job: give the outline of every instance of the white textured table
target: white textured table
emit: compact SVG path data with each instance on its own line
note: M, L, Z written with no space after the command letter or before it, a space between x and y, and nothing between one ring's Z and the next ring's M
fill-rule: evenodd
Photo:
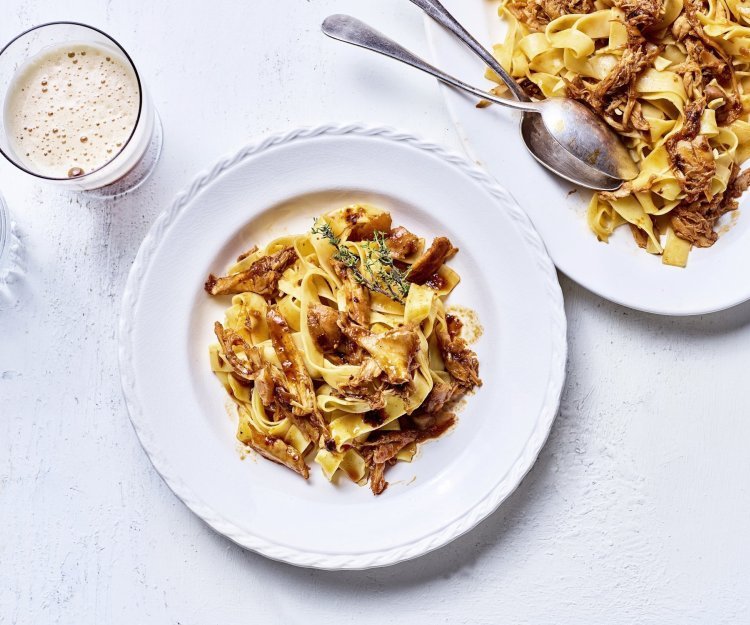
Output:
M397 126L437 142L459 147L434 81L408 69L322 38L317 26L329 12L353 12L427 55L420 14L407 0L324 0L127 2L3 0L0 41L35 23L64 18L96 24L112 34L133 54L161 114L167 141L158 171L143 190L105 205L36 185L5 163L0 163L0 186L23 233L27 274L11 300L0 304L0 623L38 624L151 623L279 623L344 621L434 623L573 623L644 624L741 623L750 619L750 385L746 382L750 353L750 305L703 318L667 319L636 313L603 301L562 278L570 324L569 376L561 413L538 463L513 497L479 528L440 551L394 568L356 573L326 573L292 568L244 551L209 530L172 495L150 465L131 428L121 398L116 359L116 322L123 283L139 244L155 216L192 177L223 154L270 132L329 121L363 121ZM743 280L748 268L727 267Z

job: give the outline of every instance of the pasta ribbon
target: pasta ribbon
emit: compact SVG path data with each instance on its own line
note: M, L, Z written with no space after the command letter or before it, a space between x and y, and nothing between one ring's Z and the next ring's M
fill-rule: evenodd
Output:
M391 229L391 214L368 205L357 205L334 211L316 220L310 232L277 238L261 249L254 248L239 258L225 277L210 276L205 288L214 296L232 296L223 321L214 327L219 342L209 347L210 364L237 408L238 421L237 438L266 457L308 477L304 456L314 451L314 459L329 481L341 475L361 484L368 480L377 495L387 486L382 476L387 463L412 460L419 442L439 435L446 427L440 423L442 406L453 396L480 383L476 356L457 335L457 320L450 323L442 301L460 282L459 275L443 263L458 251L442 236L425 253L423 241L403 228ZM424 279L412 273L417 266Z
M684 267L691 247L707 247L717 241L717 220L737 207L737 199L750 184L750 174L740 174L740 167L750 156L750 4L745 0L547 0L505 0L498 12L508 27L504 41L493 49L499 62L534 98L571 97L586 103L620 135L641 173L615 193L602 193L592 198L587 214L589 227L600 241L606 242L620 225L629 224L637 243L653 254L661 254L663 263ZM487 77L500 82L491 72Z

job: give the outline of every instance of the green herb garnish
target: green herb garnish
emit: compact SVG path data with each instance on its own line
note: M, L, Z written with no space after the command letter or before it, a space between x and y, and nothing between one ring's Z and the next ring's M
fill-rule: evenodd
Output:
M372 291L380 293L399 303L405 303L405 299L409 292L410 284L406 279L408 271L404 272L395 266L394 260L386 243L386 234L380 231L375 231L372 240L368 242L364 261L360 264L360 257L342 243L340 237L335 236L329 224L324 222L319 226L314 226L310 232L319 235L328 240L336 249L333 259L340 262L351 271L354 280Z

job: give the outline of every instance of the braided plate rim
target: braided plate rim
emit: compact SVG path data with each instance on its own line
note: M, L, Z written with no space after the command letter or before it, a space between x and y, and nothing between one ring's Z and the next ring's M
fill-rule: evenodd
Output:
M121 305L118 354L124 399L135 431L154 467L169 487L186 506L215 530L241 546L273 559L299 566L326 569L363 569L390 565L418 557L447 544L467 532L488 516L514 491L536 460L548 436L558 409L564 381L567 352L566 322L562 294L555 269L539 236L526 215L508 192L463 156L395 129L354 124L342 125L330 124L309 128L303 128L271 136L260 143L248 145L232 156L221 160L209 171L199 174L188 188L177 196L172 205L159 215L141 245L129 274ZM175 219L200 191L226 171L246 159L272 147L302 139L316 138L324 135L372 137L403 143L441 158L467 175L503 204L526 242L535 253L537 265L544 276L552 317L552 354L551 371L542 408L538 416L534 431L512 469L487 494L484 499L449 525L407 545L368 553L346 554L317 553L294 549L265 540L236 526L199 500L184 481L174 473L157 446L137 395L132 355L134 314L139 296L139 288L157 246Z

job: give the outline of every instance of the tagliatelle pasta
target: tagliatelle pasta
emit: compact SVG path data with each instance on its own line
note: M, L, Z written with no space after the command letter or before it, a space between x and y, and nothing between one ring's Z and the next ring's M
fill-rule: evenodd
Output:
M254 248L240 257L224 277L209 276L205 289L213 296L232 295L223 323L216 322L217 344L210 346L210 364L236 405L239 418L237 438L266 457L308 477L305 456L311 452L329 481L339 472L359 483L370 481L373 492L380 494L386 487L384 468L399 460L410 461L420 442L441 435L453 422L453 415L444 410L447 403L479 384L477 358L461 337L461 320L446 312L443 300L459 282L459 276L443 263L457 252L446 237L437 237L425 252L424 241L402 227L392 228L390 213L359 204L338 210L318 219L310 232L276 239L262 249Z
M733 0L505 0L499 11L509 28L504 42L494 48L497 59L533 98L570 97L586 103L619 133L640 169L640 174L615 192L594 194L588 209L588 226L605 243L616 228L628 223L638 244L653 254L662 254L663 263L685 267L691 247L708 247L717 240L716 224L722 215L737 208L737 199L750 184L750 174L739 170L750 154L750 3Z

